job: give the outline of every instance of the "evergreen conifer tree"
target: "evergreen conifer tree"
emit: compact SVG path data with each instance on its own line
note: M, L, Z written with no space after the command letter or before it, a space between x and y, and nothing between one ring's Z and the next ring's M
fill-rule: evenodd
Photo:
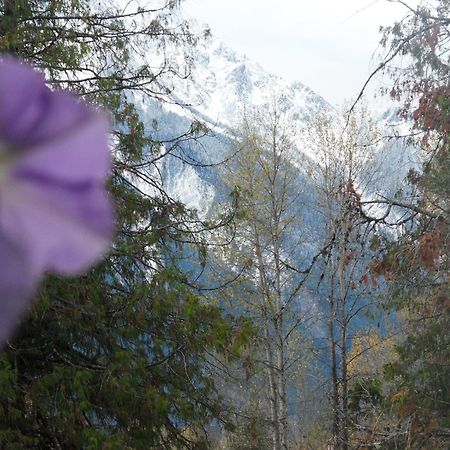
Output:
M110 253L102 262L83 276L71 279L48 278L37 295L34 304L14 337L7 343L0 354L0 446L5 449L22 448L38 449L61 448L91 449L206 448L206 436L202 428L213 418L225 421L224 402L217 396L208 371L207 352L233 353L246 339L249 329L245 322L237 338L234 333L234 319L217 307L209 304L189 286L187 277L173 261L174 252L182 252L184 240L200 244L201 220L164 191L157 169L158 160L179 148L179 139L165 143L154 140L133 103L134 98L162 101L169 99L174 77L188 77L194 47L201 34L196 34L176 14L180 1L129 2L126 7L109 2L91 2L87 0L5 0L0 2L0 50L23 58L42 70L54 88L67 88L108 111L113 123L114 168L109 187L117 209L116 238ZM178 58L178 64L170 64L168 56L178 47L178 51L171 60Z

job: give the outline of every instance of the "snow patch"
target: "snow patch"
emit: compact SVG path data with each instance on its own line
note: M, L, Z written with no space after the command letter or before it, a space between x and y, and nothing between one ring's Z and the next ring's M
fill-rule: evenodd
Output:
M184 203L189 208L197 210L199 216L202 218L206 217L215 195L215 191L214 187L200 178L200 177L193 167L185 165L182 169L172 176L170 178L170 184L168 190L170 195L175 199Z

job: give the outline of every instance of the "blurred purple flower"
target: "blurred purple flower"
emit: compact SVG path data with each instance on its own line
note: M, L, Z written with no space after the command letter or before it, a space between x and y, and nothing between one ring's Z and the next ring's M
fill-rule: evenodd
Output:
M0 59L0 344L7 338L27 304L34 288L44 272L50 271L63 275L77 274L85 270L108 249L113 230L113 216L111 204L103 184L110 171L111 156L108 144L108 125L105 116L67 92L51 91L45 84L43 77L30 67L11 58Z

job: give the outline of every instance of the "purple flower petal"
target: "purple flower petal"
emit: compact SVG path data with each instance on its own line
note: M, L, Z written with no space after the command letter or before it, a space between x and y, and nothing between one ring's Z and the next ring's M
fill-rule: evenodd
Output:
M0 343L6 339L30 298L33 290L44 272L51 271L65 275L77 274L85 270L99 258L108 249L113 230L113 215L111 203L103 185L110 169L111 159L108 143L108 128L105 116L68 93L51 91L45 84L43 77L28 66L8 57L0 60L0 163Z
M43 176L70 183L89 180L103 182L109 172L111 163L111 155L106 138L108 128L106 119L99 112L93 111L85 107L83 119L78 117L79 109L72 96L67 96L62 93L54 93L54 97L57 98L56 104L61 108L61 121L54 117L55 133L37 143L28 147L15 167L14 172L36 176ZM44 130L50 126L51 120L58 110L52 111L44 119ZM69 127L68 122L71 110L73 114L73 122ZM33 134L37 135L41 132Z
M18 145L28 138L30 132L35 129L46 108L45 98L46 98L49 90L45 85L42 76L28 66L19 63L14 59L7 57L0 61L0 140L9 144Z
M68 188L34 180L14 179L0 192L0 227L14 243L21 243L26 249L28 259L36 272L51 271L62 274L75 274L84 271L109 248L112 231L112 208L105 192L100 186L90 186L75 188Z

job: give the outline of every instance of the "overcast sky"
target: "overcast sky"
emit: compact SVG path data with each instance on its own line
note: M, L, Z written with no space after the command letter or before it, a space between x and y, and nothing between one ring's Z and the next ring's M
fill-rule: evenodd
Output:
M290 80L297 80L307 85L331 103L340 104L355 97L374 65L373 56L380 50L378 44L380 38L379 29L380 25L388 25L404 15L406 10L403 6L384 0L187 0L184 7L185 13L202 23L209 24L214 35L232 48L258 62L267 70ZM414 0L407 0L410 5L418 3Z

